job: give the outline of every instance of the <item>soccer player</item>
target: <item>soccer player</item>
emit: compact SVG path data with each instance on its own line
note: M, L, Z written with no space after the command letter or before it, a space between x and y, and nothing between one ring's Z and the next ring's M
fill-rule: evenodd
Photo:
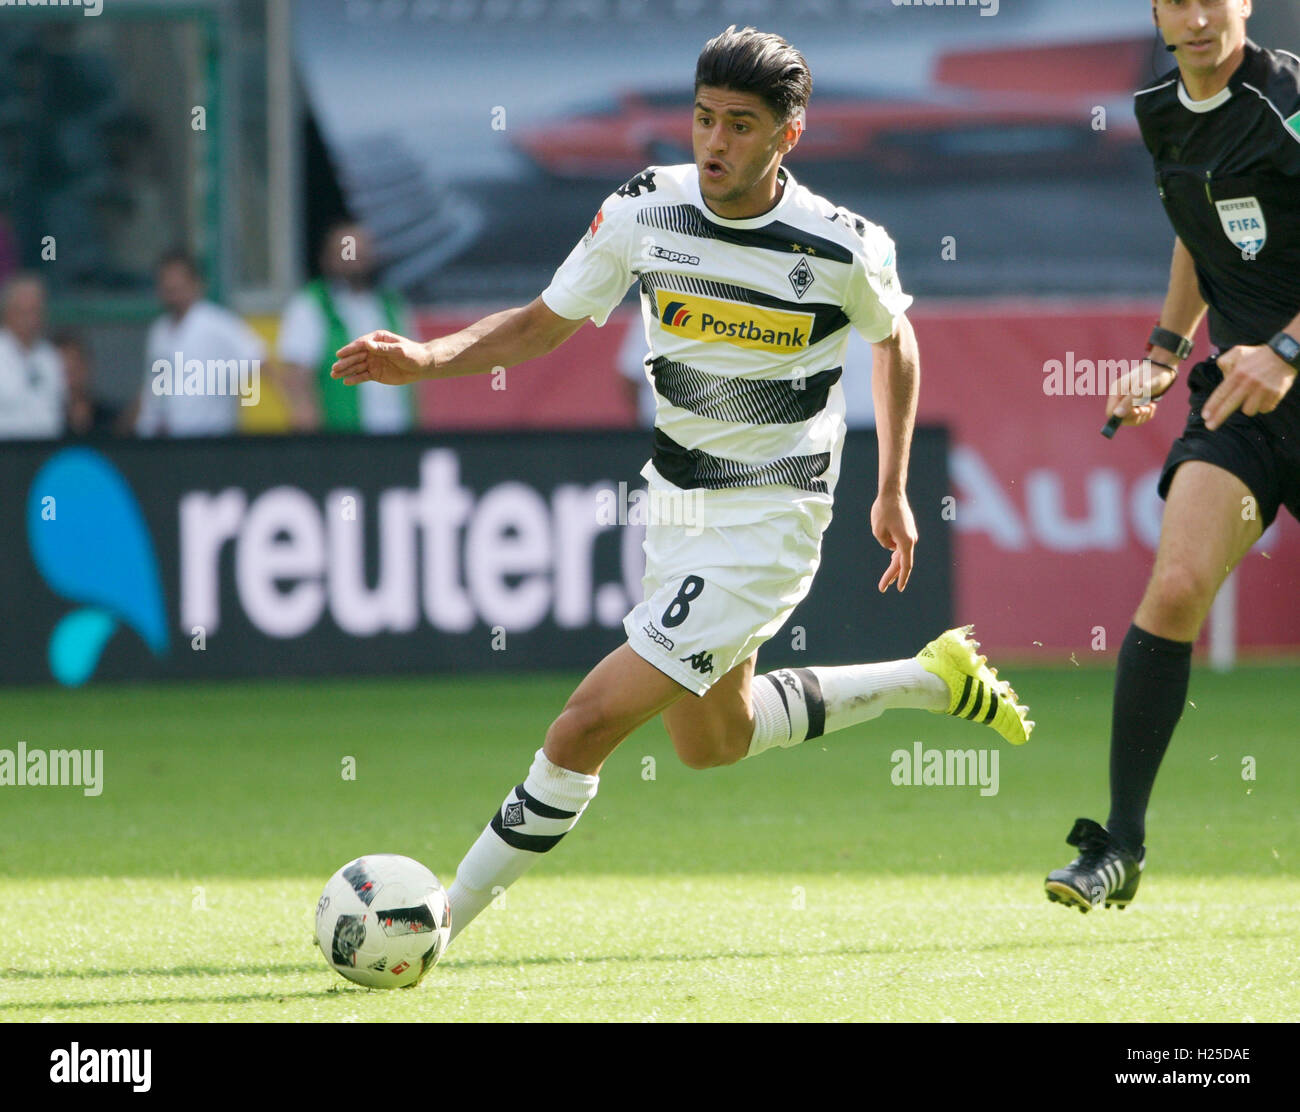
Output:
M1155 0L1152 16L1178 67L1136 94L1136 112L1145 143L1155 162L1157 188L1176 235L1167 297L1150 341L1151 379L1145 391L1139 375L1117 383L1105 411L1137 426L1154 417L1157 398L1172 386L1208 305L1212 351L1188 376L1191 410L1183 433L1170 450L1158 486L1166 504L1153 573L1117 658L1110 758L1110 811L1107 827L1080 817L1066 839L1080 856L1046 878L1047 896L1085 912L1098 905L1125 907L1134 898L1145 861L1145 814L1154 780L1186 700L1192 646L1221 583L1274 519L1281 504L1300 517L1300 391L1292 390L1300 358L1300 57L1259 48L1245 37L1252 0Z
M879 441L879 493L871 512L873 534L893 555L877 587L908 584L917 534L905 490L918 383L917 348L896 272L893 244L882 229L802 188L781 165L802 134L812 77L802 56L780 36L732 27L706 44L696 68L692 164L648 168L608 197L541 297L524 307L498 312L455 334L419 344L387 332L370 333L342 348L332 373L348 382L406 383L417 379L485 372L549 352L590 319L601 326L634 280L639 282L656 404L653 459L644 468L652 503L698 506L697 520L675 525L651 518L647 528L644 598L624 619L627 640L585 676L549 730L524 781L512 790L462 862L450 891L453 935L572 828L597 791L599 769L618 744L642 723L661 714L680 760L693 769L720 766L863 722L891 708L923 708L988 724L1013 745L1026 741L1032 726L1010 687L989 668L966 629L946 631L912 659L847 667L786 669L755 677L756 650L780 629L812 583L831 509L844 428L840 375L850 324L873 344Z

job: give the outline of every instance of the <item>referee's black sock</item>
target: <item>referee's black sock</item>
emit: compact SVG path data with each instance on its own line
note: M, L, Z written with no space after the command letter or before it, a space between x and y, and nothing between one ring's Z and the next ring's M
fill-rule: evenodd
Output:
M1146 810L1156 775L1184 706L1189 682L1192 643L1168 640L1131 625L1119 650L1114 691L1110 764L1111 808L1107 826L1113 840L1126 850L1136 853L1144 843Z

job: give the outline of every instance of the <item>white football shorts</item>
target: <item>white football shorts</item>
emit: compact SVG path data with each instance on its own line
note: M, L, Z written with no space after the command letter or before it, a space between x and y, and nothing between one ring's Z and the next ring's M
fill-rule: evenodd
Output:
M758 521L693 527L652 521L646 527L643 599L623 620L630 647L648 662L696 695L703 695L718 680L778 632L808 592L820 562L821 538L832 516L829 500L777 500L768 516ZM724 508L727 491L707 491L709 507ZM726 513L710 513L708 517L725 519ZM741 496L752 500L753 490Z

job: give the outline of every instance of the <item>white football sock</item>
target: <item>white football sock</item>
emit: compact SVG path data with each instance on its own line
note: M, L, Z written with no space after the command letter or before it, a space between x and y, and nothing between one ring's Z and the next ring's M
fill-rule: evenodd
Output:
M599 777L569 771L552 763L539 748L525 782L513 789L462 861L447 894L451 908L451 940L492 901L493 897L520 877L544 853L553 848L574 825L598 790Z
M774 746L788 748L812 738L872 719L889 709L909 708L942 711L949 706L950 694L945 682L921 666L915 659L837 667L783 669L754 678L752 685L751 703L756 724L747 756L754 756Z

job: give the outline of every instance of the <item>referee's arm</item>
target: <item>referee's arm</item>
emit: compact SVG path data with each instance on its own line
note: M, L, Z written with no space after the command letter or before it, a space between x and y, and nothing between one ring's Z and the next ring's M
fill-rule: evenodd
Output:
M1208 429L1216 429L1235 411L1239 410L1247 417L1274 411L1292 387L1297 375L1297 369L1286 362L1268 344L1236 346L1218 356L1217 363L1224 376L1223 380L1211 394L1201 412ZM1300 313L1281 330L1292 337L1300 336Z
M906 493L910 448L916 413L919 387L919 352L914 331L908 317L900 315L890 336L873 344L872 392L875 406L879 454L878 495L871 512L872 531L878 542L892 553L890 565L879 582L878 589L883 592L894 581L902 591L910 577L917 531Z
M1153 373L1148 383L1144 374L1128 374L1117 380L1107 400L1106 413L1107 418L1117 414L1123 418L1122 424L1140 425L1151 419L1156 413L1156 400L1171 386L1176 376L1179 359L1175 352L1155 346L1150 353ZM1176 237L1171 264L1169 285L1159 319L1159 325L1181 336L1193 337L1208 307L1200 294L1193 259L1180 238Z

